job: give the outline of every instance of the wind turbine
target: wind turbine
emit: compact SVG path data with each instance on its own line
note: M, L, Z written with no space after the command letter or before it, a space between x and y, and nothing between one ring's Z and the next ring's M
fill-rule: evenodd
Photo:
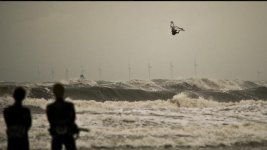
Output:
M151 71L152 65L151 67L150 63L148 63L148 70L149 80L150 80Z
M173 69L174 67L171 61L170 64L170 77L173 78Z

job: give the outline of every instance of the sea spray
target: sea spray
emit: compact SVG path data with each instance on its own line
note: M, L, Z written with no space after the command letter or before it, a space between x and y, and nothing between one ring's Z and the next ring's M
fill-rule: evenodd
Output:
M84 84L78 82L67 84L65 86L76 91L74 94L81 94L86 93L86 88L96 87L104 91L101 87L110 88L112 92L117 93L118 87L124 89L132 98L137 94L131 91L138 89L145 93L156 92L160 95L162 91L173 91L173 95L168 98L164 99L159 98L151 99L131 100L122 98L121 100L109 99L102 101L93 98L77 99L67 96L66 100L74 103L75 105L77 124L81 127L91 129L90 133L81 133L80 137L77 141L77 145L78 149L144 149L149 150L162 149L193 149L210 148L218 149L238 145L240 150L245 146L265 145L267 137L267 102L263 99L251 99L251 95L264 94L266 88L259 88L253 82L221 81L190 79L192 82L182 80L178 81L161 79L163 80L153 80L148 82L138 81L133 81L135 85L127 82L100 82ZM28 96L23 103L25 106L30 108L32 113L33 124L29 134L31 149L49 150L51 139L47 130L49 128L47 119L45 113L46 105L54 101L52 94L50 98L35 98ZM29 92L36 87L36 95L41 95L50 90L52 83L44 83L28 85ZM6 149L6 128L2 114L0 117L0 149ZM237 100L234 99L230 101L224 96L220 102L214 95L215 92L225 93L230 92L239 96L243 94L248 96L241 97ZM0 96L0 108L1 110L14 102L11 95ZM0 92L5 92L6 87L2 86ZM223 92L221 89L227 88L231 89ZM241 90L232 92L232 90L240 88ZM253 86L252 90L246 88ZM161 89L156 87L160 85Z
M196 108L200 108L213 107L217 107L221 106L221 103L215 101L209 100L207 100L201 97L197 98L189 98L186 93L182 93L175 95L171 100L170 98L170 102L175 104L179 107L183 107Z

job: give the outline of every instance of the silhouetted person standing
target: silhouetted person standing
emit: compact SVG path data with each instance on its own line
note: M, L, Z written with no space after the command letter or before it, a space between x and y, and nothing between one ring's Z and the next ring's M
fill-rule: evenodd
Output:
M79 131L77 126L75 123L76 115L73 103L64 101L64 94L65 90L63 86L59 83L58 83L53 86L53 92L55 96L55 102L52 103L47 106L46 112L48 120L50 124L50 128L49 130L50 134L52 137L52 150L62 150L63 144L67 150L76 150L76 145L74 136L79 134Z
M26 94L26 91L21 87L17 87L19 88L16 88L13 94L13 99L14 97L15 102L14 104L4 109L4 118L7 128L6 132L7 134L8 142L7 149L10 150L28 150L30 149L28 137L28 132L31 126L32 122L30 109L23 106L22 107L22 102L25 98Z

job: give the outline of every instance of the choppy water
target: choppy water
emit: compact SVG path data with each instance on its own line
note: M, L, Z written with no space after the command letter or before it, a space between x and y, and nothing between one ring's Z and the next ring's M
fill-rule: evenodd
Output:
M204 98L222 102L233 101L237 101L249 99L258 100L267 100L267 81L257 81L231 80L219 80L202 78L198 79L191 78L189 79L174 80L168 79L155 79L150 81L144 80L118 81L103 81L79 80L61 81L66 86L66 96L74 100L85 100L108 101L120 100L133 101L141 101L163 99L163 100L170 99L178 93L186 93L189 97L194 98L202 97ZM42 99L40 98L49 99L54 98L51 89L53 82L39 83L20 83L0 82L0 95L11 95L15 86L20 85L25 87L29 93L27 97Z
M193 97L184 92L175 94L172 98L165 99L134 101L119 101L109 100L105 101L82 99L78 100L66 99L75 103L75 108L77 112L77 124L81 127L91 129L90 133L82 132L76 146L80 149L101 149L105 150L114 149L125 149L129 150L136 149L144 150L163 149L207 149L211 150L216 149L225 149L229 150L240 149L254 150L267 149L267 101L256 99L258 100L247 99L235 101L222 101L207 99L203 97ZM29 133L31 149L42 149L46 150L50 149L50 137L47 131L48 127L48 123L44 112L47 104L52 102L52 99L34 98L27 98L23 103L31 109L32 113L33 124ZM2 113L0 119L0 149L6 149L6 144L5 126ZM0 109L2 109L13 102L9 96L1 96Z

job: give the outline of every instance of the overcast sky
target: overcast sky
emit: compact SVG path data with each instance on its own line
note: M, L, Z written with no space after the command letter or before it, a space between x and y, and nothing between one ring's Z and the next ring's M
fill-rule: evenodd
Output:
M38 68L40 69L40 81L52 80L51 70L54 70L54 80L60 80L66 77L66 68L69 72L69 78L77 78L83 71L86 78L92 80L100 79L98 68L102 69L102 80L120 81L129 79L128 66L131 65L131 79L148 79L148 64L151 64L151 79L160 78L171 78L170 63L173 63L173 77L177 79L195 77L194 68L194 58L196 58L197 68L197 77L220 79L231 79L254 80L258 78L257 71L261 80L267 80L267 2L181 2L143 2L117 2L113 1L91 2L2 2L0 4L0 81L38 81ZM173 36L170 29L170 21L174 21L176 25L186 30Z

